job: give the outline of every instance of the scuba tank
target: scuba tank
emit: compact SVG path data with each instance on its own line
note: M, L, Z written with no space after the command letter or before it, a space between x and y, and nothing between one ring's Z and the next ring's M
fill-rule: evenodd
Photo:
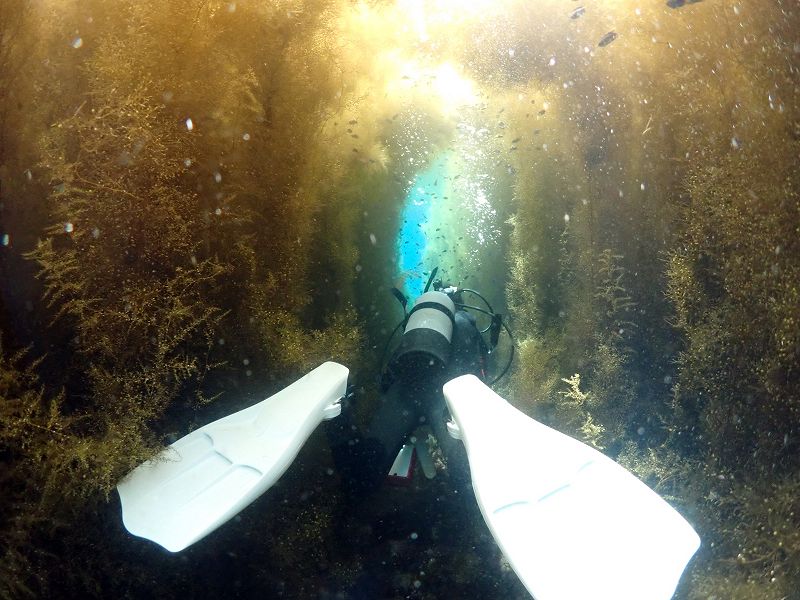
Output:
M407 317L404 331L399 344L394 351L388 367L394 378L405 381L435 376L444 372L450 358L456 308L453 301L447 294L439 291L429 291L418 297Z

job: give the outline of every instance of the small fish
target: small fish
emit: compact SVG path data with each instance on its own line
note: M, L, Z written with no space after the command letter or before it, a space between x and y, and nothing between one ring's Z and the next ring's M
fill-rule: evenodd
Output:
M569 18L574 20L579 18L580 17L585 13L585 8L582 6L580 6L574 10L570 13Z
M703 0L669 0L665 3L669 8L676 9L681 7L687 4L693 4L699 2Z
M351 125L354 125L358 123L358 121L354 119L347 122Z
M540 116L545 114L547 110L543 109L538 112L538 116L539 114Z
M612 43L618 36L616 32L612 30L607 33L602 37L598 43L598 47L604 47Z
M513 140L512 140L511 144L513 145L518 143L521 139L522 138L518 137Z

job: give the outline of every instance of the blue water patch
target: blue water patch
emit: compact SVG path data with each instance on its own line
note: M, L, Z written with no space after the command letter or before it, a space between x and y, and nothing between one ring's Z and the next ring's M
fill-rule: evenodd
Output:
M416 174L413 181L406 194L401 219L401 225L396 244L397 265L403 280L402 291L413 300L422 293L430 270L434 265L425 265L427 241L425 227L429 222L432 204L441 200L447 174L447 157L440 157L427 169Z

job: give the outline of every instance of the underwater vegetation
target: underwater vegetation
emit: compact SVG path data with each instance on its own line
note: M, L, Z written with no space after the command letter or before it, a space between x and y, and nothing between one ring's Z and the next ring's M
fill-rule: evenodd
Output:
M417 547L346 512L323 440L313 437L276 491L201 544L177 556L161 554L122 530L114 488L120 476L186 431L261 399L326 359L346 363L369 403L374 402L379 353L401 313L388 291L401 274L395 244L416 175L434 171L423 268L437 267L487 294L508 315L519 341L514 369L498 390L527 413L613 456L671 502L696 528L704 543L684 576L677 598L790 599L800 587L800 52L800 11L795 2L754 0L711 2L602 3L577 7L553 0L496 2L289 0L249 1L3 0L0 11L0 598L217 596L319 598L389 569L378 560L387 545L400 566L385 584L386 597L527 597L500 562L474 508L464 519L436 504L434 526L421 525ZM454 157L445 170L433 169L441 156Z

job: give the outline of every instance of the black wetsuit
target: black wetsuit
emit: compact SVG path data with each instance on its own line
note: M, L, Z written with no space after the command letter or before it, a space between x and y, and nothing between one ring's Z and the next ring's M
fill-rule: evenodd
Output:
M462 310L457 310L454 315L450 357L446 365L394 373L391 360L384 378L383 392L376 411L368 426L363 431L355 424L351 410L345 409L340 417L327 422L327 433L337 467L342 477L346 492L353 497L365 497L384 481L399 450L416 428L426 423L431 427L439 445L448 460L455 460L459 452L465 463L462 445L448 434L446 429L447 409L442 390L443 383L466 373L484 378L487 349L472 315Z

